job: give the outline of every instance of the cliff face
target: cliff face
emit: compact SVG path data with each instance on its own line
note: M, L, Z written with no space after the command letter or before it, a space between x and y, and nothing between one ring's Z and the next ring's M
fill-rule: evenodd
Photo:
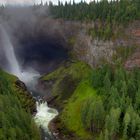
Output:
M130 53L127 55L128 61L130 61L130 57L131 57L133 53L139 51L140 41L140 26L139 21L135 21L134 23L131 23L125 27L115 27L115 28L113 32L117 32L118 35L113 38L109 40L105 40L94 37L88 34L88 30L92 28L93 30L96 29L96 24L98 23L84 23L72 21L67 21L56 19L51 19L47 18L49 19L42 20L40 28L37 32L38 33L43 33L46 37L47 39L47 36L51 36L54 39L59 40L59 43L63 44L63 48L64 47L70 52L70 56L80 60L84 61L93 67L103 63L106 62L113 63L114 59L114 57L120 57L120 48L123 51L121 55L125 54L127 50L131 49L132 50L133 50L131 54ZM124 66L128 67L132 67L125 57L126 65ZM138 65L139 67L139 65L136 61L136 65Z
M78 36L77 42L76 43L73 48L74 48L73 50L79 60L85 61L87 63L91 66L93 67L100 64L101 63L105 61L110 62L111 62L114 52L115 54L114 47L114 43L111 41L105 41L94 39L94 40L90 37L86 35L87 36L83 35L82 36Z
M132 43L136 44L137 45L137 49L136 50L129 58L126 62L125 65L125 67L130 69L134 67L140 67L140 25L138 21L131 26L128 27L130 28L129 31L131 34L130 35L132 39Z
M14 36L14 46L17 46L16 43L21 45L17 49L17 53L20 57L23 63L23 67L27 68L29 64L30 65L39 71L43 72L55 70L53 69L57 65L69 58L67 53L69 53L71 57L80 60L84 61L93 67L105 62L113 63L115 57L121 57L118 53L118 48L120 52L120 46L123 54L130 48L135 52L135 49L140 46L140 21L136 21L126 26L117 27L113 27L113 31L116 36L112 37L109 41L96 37L91 36L89 33L90 29L94 30L102 28L102 26L100 23L88 22L90 23L83 22L83 23L76 21L67 21L60 19L54 19L43 17L38 17L35 22L31 22L32 26L27 24L21 25L21 23L17 22L17 26L13 29L12 35ZM132 62L126 62L126 68L127 67L133 67L129 65ZM18 29L21 31L17 33ZM129 54L127 57L132 55ZM29 57L32 55L34 57ZM126 61L126 56L124 60ZM22 25L22 30L21 28Z
M131 23L126 29L125 27L121 30L117 32L123 32L122 35L109 40L105 40L94 38L93 38L89 35L87 33L88 28L91 27L92 23L90 26L85 24L85 26L81 27L84 31L79 30L76 36L75 41L73 45L73 52L78 59L84 61L90 65L92 67L96 66L105 62L113 63L115 57L119 58L120 57L124 58L123 54L125 54L130 48L131 50L132 51L128 54L123 62L124 63L125 63L126 68L133 67L132 65L133 65L138 66L139 68L140 64L137 61L133 60L132 64L131 64L130 60L134 58L135 55L139 56L140 36L139 31L140 33L140 28L138 20L137 22L133 23ZM122 49L121 55L120 52L118 50ZM135 54L136 51L137 54Z

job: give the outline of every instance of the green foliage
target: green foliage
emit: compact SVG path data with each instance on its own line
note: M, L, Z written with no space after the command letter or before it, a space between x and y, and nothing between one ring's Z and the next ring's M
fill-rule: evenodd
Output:
M139 0L132 0L134 1L128 0L122 0L118 1L118 0L115 1L111 0L112 1L106 0L102 0L100 1L93 1L88 4L84 1L85 2L81 1L80 3L74 3L76 2L71 3L71 2L63 4L64 3L59 2L59 5L51 5L50 8L51 13L53 17L58 18L62 18L72 20L89 21L93 21L98 20L109 23L111 24L115 22L117 23L121 23L125 24L131 21L135 20L140 19L140 14L139 7L140 9L140 4ZM111 29L106 29L106 32L110 32L109 30Z
M98 140L121 140L119 139L126 140L132 139L139 140L140 138L140 102L139 97L140 97L139 93L140 73L139 69L135 69L132 71L127 71L121 66L117 66L115 69L107 65L100 67L93 70L92 76L86 77L88 78L83 80L76 89L73 94L68 101L61 115L61 120L64 126L69 130L77 134L80 138L85 140L89 139L93 139L93 137Z
M81 62L77 62L65 66L58 69L54 72L42 78L44 80L48 81L52 80L57 81L54 85L57 83L56 87L54 86L56 93L62 93L58 91L63 91L63 94L61 94L61 98L65 94L71 93L68 98L63 98L63 99L68 101L64 103L64 108L60 116L61 123L64 127L65 131L68 130L78 136L80 140L89 140L93 139L100 140L128 140L132 139L139 140L140 138L140 69L134 69L131 71L126 71L122 66L118 65L112 67L107 65L101 66L92 70L85 64ZM73 90L71 90L71 83L67 82L67 79L72 79L77 81Z
M121 112L120 108L111 108L110 113L109 111L109 115L106 116L106 118L105 123L106 121L105 127L109 132L109 137L110 139L114 139L116 136L116 135L119 131L120 124L119 123L120 116Z
M99 27L91 28L88 30L88 33L93 39L96 38L104 40L110 40L113 36L114 32L113 34L113 30L110 24L105 24L107 25L103 25Z
M116 53L113 57L113 60L116 61L118 57L120 60L121 58L121 62L123 62L130 56L131 56L132 53L136 50L137 46L117 46L115 49Z
M125 26L125 27L131 22L140 19L140 4L139 0L102 0L98 1L94 0L88 4L84 1L85 2L82 1L78 3L75 3L74 0L72 4L71 0L68 4L67 2L64 4L59 1L59 4L57 5L51 5L49 6L50 10L50 16L54 17L55 18L62 18L67 20L71 20L89 22L94 21L95 25L95 27L93 28L88 29L88 34L95 38L106 40L114 39L115 38L119 36L120 38L120 29L118 30L116 32L116 28L118 29L120 25L121 26ZM73 44L73 39L72 42Z
M65 127L70 131L71 131L80 137L79 139L83 140L91 138L91 136L90 131L85 131L84 127L86 126L86 129L91 128L90 121L91 123L93 118L94 117L90 116L90 110L94 110L92 108L93 105L95 109L96 104L100 103L100 99L96 103L96 91L92 88L90 80L83 80L85 81L81 81L74 92L70 99L69 99L67 104L66 104L64 109L62 113L61 114L61 120ZM94 102L95 101L92 105L90 105L92 97L94 100L95 98ZM98 113L94 115L97 116L98 116ZM97 122L95 123L98 123L98 119ZM100 104L99 107L100 109ZM87 115L88 113L88 117ZM102 112L102 109L101 110Z
M72 47L74 45L76 41L76 37L72 36L74 37L71 37L68 41L68 42Z
M33 121L31 116L30 113L26 112L25 109L23 109L22 105L19 99L18 92L15 92L15 87L14 83L16 79L17 78L4 72L0 70L0 140L40 140L40 136L39 131L37 127Z
M42 77L42 80L46 82L53 81L52 96L57 96L57 104L58 102L59 106L62 106L62 101L64 101L68 99L73 93L80 81L85 78L88 77L89 74L90 76L91 70L90 66L84 63L85 62L76 61L78 62L67 63L62 66L53 72L49 74Z
M101 130L103 124L104 126L105 113L103 104L101 99L97 97L96 98L90 99L86 101L85 102L82 108L82 120L83 124L86 128L86 129L91 131L91 132L93 131L97 133L100 129Z
M92 78L93 78L93 86L97 91L97 95L99 96L100 94L102 100L106 116L104 120L104 124L103 125L101 120L98 124L102 124L102 129L100 128L98 132L100 138L100 132L101 134L104 129L104 139L110 139L108 140L116 139L120 139L121 137L126 140L130 138L138 140L139 138L140 140L139 134L140 124L139 103L139 83L140 77L139 79L140 70L136 69L130 72L128 72L121 67L121 66L114 69L106 65L105 66L98 68L94 70ZM98 111L92 107L93 110L89 112L92 114L94 110ZM93 102L92 102L87 105L91 106ZM93 133L97 132L93 128ZM85 130L87 128L86 124L85 126ZM89 125L92 125L91 121ZM96 123L93 124L96 125Z

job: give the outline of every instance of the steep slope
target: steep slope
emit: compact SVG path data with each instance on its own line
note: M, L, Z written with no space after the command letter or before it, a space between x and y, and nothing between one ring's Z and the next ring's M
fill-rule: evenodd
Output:
M63 104L71 97L74 91L81 80L87 77L91 73L91 69L89 65L85 64L84 62L76 61L74 62L68 62L64 64L53 72L47 75L45 75L40 79L40 83L38 84L42 87L39 87L43 90L44 94L44 98L45 96L49 104L50 103L51 103L56 106L60 109L64 108L63 107ZM70 90L67 90L68 89Z
M0 71L0 139L3 140L38 140L42 139L40 137L39 130L35 124L30 113L31 112L32 114L35 110L35 102L31 96L26 89L24 84L17 79L16 77L9 74L1 70Z

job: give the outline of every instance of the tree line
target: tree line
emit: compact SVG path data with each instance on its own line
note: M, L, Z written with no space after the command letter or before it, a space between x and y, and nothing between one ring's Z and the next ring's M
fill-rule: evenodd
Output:
M120 23L127 23L127 22L135 20L140 19L140 1L138 0L109 0L104 0L98 1L92 0L88 5L85 1L81 1L80 3L75 3L75 1L71 2L71 0L69 3L67 2L66 1L64 5L61 1L58 1L58 5L53 5L51 2L49 5L51 12L52 16L56 18L62 18L70 20L90 21L100 20L101 21L105 21L111 23L115 22Z
M94 0L89 3L89 4L84 1L82 1L79 3L75 3L75 1L71 2L65 2L65 4L64 4L60 1L58 1L58 5L54 5L50 2L49 4L50 14L53 18L61 18L67 20L79 21L84 22L94 22L95 27L90 29L86 32L94 38L96 38L104 40L110 40L111 38L115 38L119 36L120 36L121 25L126 27L129 23L140 19L140 1L138 0L103 0L97 1L99 0ZM122 34L124 32L122 31L121 31Z

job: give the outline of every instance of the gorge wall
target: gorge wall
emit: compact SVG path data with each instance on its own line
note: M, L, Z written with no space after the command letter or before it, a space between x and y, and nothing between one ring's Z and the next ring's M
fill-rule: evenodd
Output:
M5 26L11 38L13 45L15 48L17 56L20 62L25 69L31 66L39 71L43 73L49 72L53 70L61 63L70 58L77 59L84 61L93 67L105 62L113 63L114 58L119 57L118 52L124 53L124 51L128 48L135 50L139 46L140 42L139 38L140 26L139 21L134 21L136 22L131 23L125 27L124 26L120 27L115 27L113 30L114 33L118 35L108 41L108 40L103 39L89 35L89 29L95 30L98 28L102 28L103 25L97 21L98 22L83 22L83 23L76 21L67 21L60 19L53 19L49 17L45 16L41 13L41 14L33 9L23 7L19 9L17 8L12 9L9 8L5 9L4 13L1 19L1 21ZM134 57L128 59L129 61L124 65L127 67L133 67L129 65L132 58L134 63ZM135 61L136 65L140 65L139 64L138 60ZM2 59L0 57L1 64L4 65Z
M6 7L0 16L0 22L3 23L6 28L15 49L18 59L25 70L31 67L42 73L50 72L56 68L62 63L66 60L72 59L76 59L84 61L93 67L106 62L113 63L114 60L116 60L116 57L122 57L127 50L131 49L133 53L137 52L133 57L131 52L131 54L127 54L129 58L128 61L125 57L126 64L124 61L126 67L130 68L136 65L140 66L139 65L139 59L137 56L139 55L139 51L140 39L139 41L140 33L140 25L138 20L126 26L118 27L114 28L113 32L117 32L118 36L116 36L108 41L109 40L101 39L89 35L89 29L96 30L96 28L102 28L102 24L98 22L85 22L71 21L67 21L60 19L53 19L46 16L48 15L43 16L43 12L47 13L45 12L49 9L44 9L40 11L35 10L35 6L32 10L30 7L14 8ZM0 64L6 67L3 61L5 57L2 52L2 48L1 46Z
M32 31L25 26L21 30L20 34L16 35L18 39L22 47L18 51L24 53L19 53L19 55L32 61L33 63L36 59L41 62L43 60L45 64L47 61L47 67L49 63L49 59L50 61L56 60L57 63L64 60L68 60L68 58L78 59L84 61L93 67L101 64L106 62L113 63L114 59L121 57L123 57L124 53L131 49L131 53L127 54L128 62L126 58L124 63L127 68L132 67L131 61L133 60L134 65L139 65L138 60L134 61L134 56L138 55L140 53L139 50L140 41L139 38L140 37L139 32L140 28L138 20L132 23L125 28L119 30L116 32L123 32L123 34L112 39L108 40L100 39L95 37L95 38L88 34L88 30L91 28L96 28L95 23L84 23L72 21L66 21L59 19L54 19L47 18L43 19L38 19L36 23L33 27ZM31 54L30 53L31 51L34 55L30 58ZM39 47L42 50L38 50ZM24 54L27 52L28 50L28 54ZM136 51L138 54L134 54ZM26 59L24 63L26 64Z

